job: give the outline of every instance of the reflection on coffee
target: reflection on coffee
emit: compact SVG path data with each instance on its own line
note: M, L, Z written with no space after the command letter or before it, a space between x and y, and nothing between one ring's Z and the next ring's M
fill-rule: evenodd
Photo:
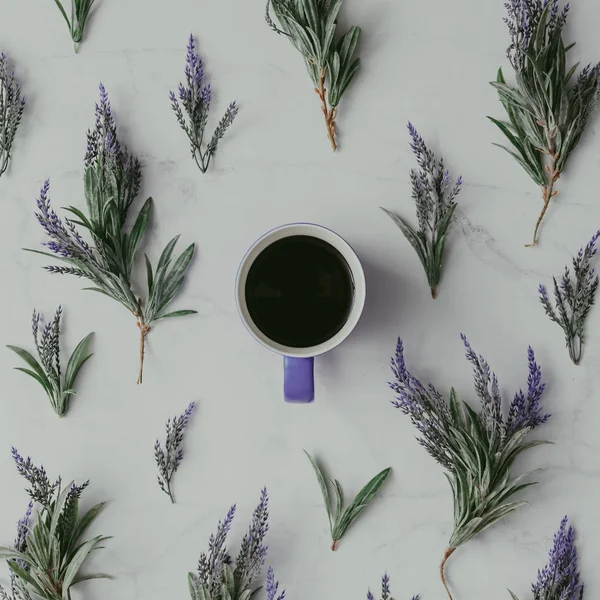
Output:
M289 347L300 348L315 346L329 340L341 330L347 320L352 308L354 293L354 285L351 271L342 254L330 244L316 237L305 235L285 237L271 244L260 253L251 266L246 281L245 292L246 304L252 320L262 333L275 342Z

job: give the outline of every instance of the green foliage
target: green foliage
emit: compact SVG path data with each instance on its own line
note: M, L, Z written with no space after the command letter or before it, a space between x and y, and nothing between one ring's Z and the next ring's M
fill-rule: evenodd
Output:
M302 54L309 74L322 103L322 108L326 121L330 141L334 150L338 147L335 141L335 120L337 108L343 95L354 78L360 66L360 58L353 58L360 35L360 27L352 26L339 40L335 39L338 16L343 0L268 0L266 10L266 22L276 33L285 35L296 49ZM270 15L271 5L281 27L275 24Z
M54 0L68 27L72 39L74 43L75 53L78 49L78 44L82 41L86 23L88 17L92 6L96 0L71 0L71 17L69 18L63 5L60 0Z
M567 69L567 54L574 45L565 46L562 37L562 29L565 22L567 10L559 17L552 11L553 3L549 1L539 16L530 23L533 33L523 39L522 33L513 29L513 43L508 54L515 69L516 87L508 85L500 68L492 85L497 91L508 118L506 122L489 117L509 141L509 146L495 144L507 151L521 166L535 183L542 187L544 206L534 233L533 246L537 240L537 232L551 198L555 195L554 186L581 138L598 98L600 72L598 66L583 68L573 84L572 79L578 67L578 63Z
M480 417L464 402L459 400L453 388L450 395L450 407L448 429L453 434L449 440L456 467L445 474L451 486L454 500L454 530L449 542L449 546L455 548L463 544L527 502L508 502L508 499L521 490L534 484L534 482L523 483L530 473L513 478L511 474L511 468L517 456L526 450L548 442L536 440L525 442L531 428L520 429L505 436L493 435L483 426Z
M343 509L343 496L340 483L335 479L327 477L314 459L305 451L314 469L323 497L329 522L332 539L332 550L336 550L339 542L349 528L358 518L363 511L375 497L391 473L391 468L385 469L368 482L356 496L350 505ZM329 490L333 488L333 499Z
M61 370L60 355L60 320L62 312L59 307L53 322L44 328L38 337L38 327L40 315L34 311L33 324L35 343L39 360L27 351L19 347L8 345L7 347L14 352L26 363L28 368L16 367L16 369L28 375L40 384L49 398L52 408L60 418L68 412L70 397L75 394L75 381L82 365L93 355L87 352L93 332L89 334L79 342L69 359L64 375Z
M80 539L102 510L104 504L98 504L80 516L78 494L73 492L73 484L69 484L62 491L58 488L56 496L48 506L42 506L37 512L33 523L28 532L26 548L22 551L0 546L0 558L8 561L9 567L22 586L28 591L46 600L71 600L71 587L82 581L100 578L112 578L105 574L81 574L82 567L92 551L101 548L100 544L109 538L102 536L96 536L87 540Z

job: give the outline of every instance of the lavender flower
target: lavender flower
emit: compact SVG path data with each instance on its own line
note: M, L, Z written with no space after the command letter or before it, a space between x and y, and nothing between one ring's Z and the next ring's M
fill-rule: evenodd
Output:
M282 590L278 596L279 582L275 581L275 578L273 568L269 566L267 574L267 580L265 588L267 597L267 600L284 600L286 596L285 590Z
M554 536L554 542L549 554L548 564L538 573L537 581L532 586L532 590L535 600L580 600L583 596L584 587L580 580L580 576L577 561L577 552L575 544L575 536L573 528L569 525L567 515L562 520L558 531Z
M7 55L3 51L0 55L0 177L7 170L11 157L11 153L12 147L16 133L21 121L25 106L25 99L21 94L21 90L20 85L13 71L9 68Z
M594 302L597 289L600 282L600 278L596 272L591 266L591 262L597 253L596 244L600 236L600 230L592 238L585 248L581 248L576 257L572 258L573 272L573 278L568 266L566 266L560 282L553 278L555 307L552 306L546 287L540 283L538 290L540 301L547 315L563 329L570 358L577 366L581 359L584 341L584 329L585 321Z
M507 15L504 20L509 30L510 40L507 56L515 72L516 86L508 86L501 68L498 72L496 81L491 83L497 90L508 117L508 121L491 120L502 132L510 143L510 147L501 146L522 166L530 177L542 190L543 207L535 226L531 247L536 245L540 226L552 199L557 193L556 184L571 154L579 142L600 95L600 63L582 69L573 83L578 64L567 70L567 52L574 44L565 47L562 35L569 11L569 3L561 9L558 0L505 0Z
M171 418L167 421L166 428L166 438L164 450L158 439L154 445L155 457L159 473L157 479L161 490L167 494L173 504L175 501L171 484L174 473L178 470L184 455L182 446L184 438L184 433L190 418L196 406L195 402L191 402L182 415Z
M29 456L26 460L21 456L16 448L12 446L11 451L12 457L18 473L27 480L31 487L26 491L34 503L38 503L45 507L49 507L53 497L62 484L60 478L53 482L51 482L43 466L36 467Z
M554 535L553 546L550 551L547 565L543 569L538 570L537 581L531 585L534 600L579 600L583 598L584 587L580 580L577 552L575 544L575 534L573 529L569 524L566 515L561 521L559 529ZM518 600L514 593L510 592L513 600Z
M436 297L437 289L441 276L446 236L457 205L456 198L461 189L462 176L453 185L449 172L444 166L443 159L437 160L433 152L428 149L423 139L409 121L408 128L411 140L410 145L420 170L411 169L412 196L415 201L418 221L418 229L414 229L403 219L390 211L383 209L400 229L415 250L425 270L430 288L432 297Z
M227 591L232 600L241 600L253 596L256 590L252 590L252 585L260 575L267 553L267 548L263 543L268 530L268 496L266 488L261 491L260 501L253 513L252 520L248 530L242 541L239 553L234 566L225 544L235 515L236 507L232 506L223 521L219 521L216 534L210 536L208 553L202 553L199 559L197 573L189 573L188 578L189 587L192 600L222 600L223 588ZM278 585L267 579L267 593L274 588L274 594L276 594ZM284 593L276 600L284 600Z
M31 593L44 600L63 600L71 598L70 587L87 578L79 572L89 555L107 537L97 536L88 540L80 540L86 529L92 524L103 508L103 504L97 504L83 514L79 515L79 498L90 482L78 485L73 482L63 489L60 477L52 484L43 466L36 467L29 457L25 459L12 447L12 455L18 472L32 485L27 491L32 500L24 517L18 522L16 539L12 548L0 547L0 559L7 560L11 575L11 597L0 586L0 600L31 600ZM39 504L30 526L35 503ZM92 578L110 578L106 575L99 574Z
M387 574L382 577L381 586L381 600L394 600L391 595L390 586L390 582L389 578ZM367 600L376 600L370 589L367 593ZM412 597L412 600L419 600L421 596L417 595Z
M10 578L10 595L0 584L0 600L32 600L32 597L25 586L21 582L11 571Z
M89 334L79 342L68 361L65 372L62 372L60 357L60 326L63 308L59 306L52 321L43 326L40 332L41 314L34 310L32 320L32 330L36 349L39 360L24 349L14 346L7 346L25 361L30 369L16 368L31 377L41 385L49 398L52 407L59 417L63 417L68 411L70 398L75 392L74 385L79 371L83 365L92 355L86 352L93 333Z
M171 91L169 95L172 109L176 115L177 121L188 137L192 156L202 173L206 173L212 157L216 152L219 142L233 122L238 112L238 108L235 102L231 102L204 151L203 146L205 129L207 124L211 98L211 91L210 84L203 85L204 69L204 63L197 52L194 37L190 35L187 48L185 72L186 84L180 83L178 87L178 95Z
M17 534L14 543L14 549L20 552L25 552L27 548L27 538L29 534L29 529L30 521L34 504L30 500L25 515L17 522Z
M454 529L440 567L442 581L451 599L444 573L445 563L458 547L521 506L525 502L508 502L511 496L531 483L520 483L522 477L512 478L511 471L512 463L520 453L543 442L526 440L528 432L548 421L550 414L544 414L541 402L545 386L532 349L528 348L528 371L527 394L519 389L510 405L506 420L503 414L503 403L497 378L484 358L476 353L463 334L466 357L473 366L475 391L482 407L478 413L466 403L459 400L455 391L451 389L449 402L431 384L425 386L407 370L402 342L399 338L392 362L394 381L389 384L397 395L392 404L409 417L419 433L418 442L445 470L453 492L455 512L454 517Z
M148 198L139 211L131 228L129 211L140 190L141 180L141 165L137 158L129 154L125 146L120 143L111 104L104 86L100 84L100 99L95 108L95 126L87 132L87 145L84 161L84 189L88 215L73 206L65 209L77 218L72 221L68 219L61 220L51 207L49 196L49 180L44 184L37 202L36 218L50 240L43 244L46 251L29 250L60 260L69 266L50 265L44 268L50 273L74 275L88 279L93 284L85 289L96 291L120 303L133 314L140 333L140 354L138 383L142 383L146 338L156 320L193 314L193 310L165 311L181 289L194 253L194 244L190 245L173 261L173 252L179 236L171 239L162 252L155 270L146 255L145 260L148 293L145 298L134 291L132 284L132 271L152 214L152 199ZM86 242L75 226L87 229L93 243Z

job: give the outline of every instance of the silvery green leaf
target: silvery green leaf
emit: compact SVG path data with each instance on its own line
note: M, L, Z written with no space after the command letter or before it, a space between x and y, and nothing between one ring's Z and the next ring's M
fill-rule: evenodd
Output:
M233 595L235 591L235 580L233 570L230 565L224 564L223 567L223 581L226 589L230 595Z
M417 234L401 217L382 207L381 209L387 214L400 229L416 252L424 267L427 269L427 251L422 241Z
M322 494L326 510L331 532L333 529L333 519L331 511L331 503L329 493L329 491L326 480L318 464L306 450L304 450L305 454L309 459L312 465L318 481Z
M91 339L94 334L92 332L82 339L76 347L71 356L68 362L65 374L65 386L70 389L74 387L75 380L79 371L85 362L91 358L92 354L87 354L87 349Z
M68 591L74 580L78 574L81 567L89 554L99 542L103 539L101 535L91 539L90 539L81 546L67 567L65 573L63 581L63 600L68 600L69 596Z
M375 497L391 473L391 468L387 468L381 472L368 482L356 496L351 504L347 507L342 516L338 518L336 525L333 532L333 540L340 540L349 527L353 524L363 511Z

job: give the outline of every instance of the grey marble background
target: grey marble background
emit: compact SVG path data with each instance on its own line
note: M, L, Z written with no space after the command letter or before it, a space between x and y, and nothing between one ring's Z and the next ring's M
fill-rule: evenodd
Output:
M58 303L65 305L64 346L70 351L83 335L95 330L94 356L79 379L79 393L66 420L57 420L39 387L11 368L19 363L8 350L0 350L0 475L2 482L0 542L9 543L28 499L9 457L11 444L66 479L92 480L85 502L110 501L96 531L116 536L93 558L93 569L116 574L116 581L81 584L73 599L152 600L188 598L186 580L217 521L234 501L240 509L230 542L235 549L264 483L271 493L270 561L290 599L362 598L387 569L399 600L420 591L426 600L444 597L436 570L452 528L451 494L441 470L417 444L409 420L390 406L388 361L398 334L403 336L410 370L447 392L452 384L464 398L475 399L459 335L463 331L496 369L507 402L526 381L526 345L534 346L548 384L545 405L555 416L538 434L556 443L532 450L516 464L519 472L540 467L539 484L522 494L530 503L452 556L448 576L458 599L506 600L508 586L524 600L561 517L567 512L577 529L587 598L600 594L598 500L600 492L599 402L600 309L593 309L588 321L588 341L581 367L571 365L560 330L544 316L535 293L600 226L600 196L597 185L600 150L597 115L569 164L543 228L539 249L525 249L541 206L540 192L512 159L490 144L502 137L485 115L502 116L502 109L489 82L506 59L502 0L346 1L341 23L362 25L362 68L339 111L340 152L332 156L316 98L299 55L264 24L262 0L99 0L78 56L52 0L0 0L0 46L13 58L29 103L15 146L12 168L0 181L2 214L0 342L31 347L29 320L33 306L50 316ZM170 237L181 232L181 243L197 242L197 254L176 307L198 309L198 316L157 324L149 339L144 386L135 387L139 335L132 316L104 297L80 291L82 281L45 274L43 258L22 252L44 239L33 217L34 200L45 178L51 176L54 206L83 206L82 159L100 79L109 91L122 138L144 163L142 198L153 195L156 210L145 248L154 259ZM238 320L232 295L235 269L246 248L265 230L296 219L314 221L335 229L355 247L365 264L369 296L363 320L346 343L317 362L317 403L308 407L283 405L281 359L256 345ZM430 300L422 268L405 239L378 207L384 206L412 219L408 171L413 165L404 124L409 118L464 184L457 221L448 244L445 274L437 301ZM186 140L169 108L168 92L182 77L186 40L191 30L197 36L214 94L211 128L234 97L241 106L238 120L221 145L211 172L202 177L189 155ZM303 448L322 458L349 496L383 467L395 470L381 497L348 534L337 553L331 553L320 492ZM186 458L174 484L179 503L172 507L156 485L152 447L168 416L183 410L191 399L199 403L186 440ZM593 0L574 1L565 38L579 42L571 57L586 62L600 59L600 4Z

